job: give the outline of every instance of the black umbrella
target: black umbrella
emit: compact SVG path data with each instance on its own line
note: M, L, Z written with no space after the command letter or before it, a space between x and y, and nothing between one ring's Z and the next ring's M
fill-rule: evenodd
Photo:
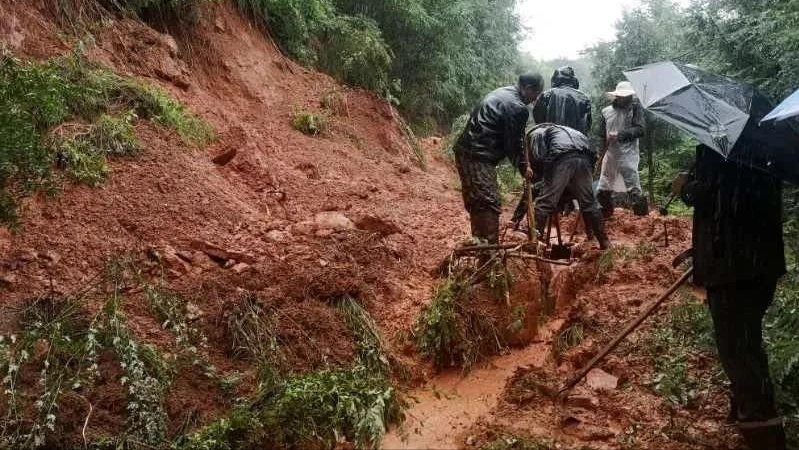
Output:
M644 108L666 121L689 133L702 143L712 148L725 157L768 172L799 185L799 135L788 122L769 122L759 123L773 108L773 103L752 85L710 73L696 67L669 62L660 62L623 72L632 84Z

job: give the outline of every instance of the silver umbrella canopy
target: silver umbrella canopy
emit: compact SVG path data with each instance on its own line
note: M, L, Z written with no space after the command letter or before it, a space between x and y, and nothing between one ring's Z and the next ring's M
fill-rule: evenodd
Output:
M648 65L625 71L624 74L632 84L641 102L643 107L662 119L689 133L702 143L716 150L727 158L750 120L751 99L755 91L753 86L710 73L693 66L679 64L668 61Z

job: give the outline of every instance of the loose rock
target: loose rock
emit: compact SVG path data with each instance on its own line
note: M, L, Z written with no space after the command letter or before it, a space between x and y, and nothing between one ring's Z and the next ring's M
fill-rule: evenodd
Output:
M319 229L332 229L337 231L357 229L355 225L349 218L338 212L323 212L316 214L314 221Z
M251 269L251 265L244 263L239 263L234 266L231 269L234 273L239 274L245 273Z
M595 390L615 390L618 386L618 378L600 369L593 369L586 375L586 384L591 388Z

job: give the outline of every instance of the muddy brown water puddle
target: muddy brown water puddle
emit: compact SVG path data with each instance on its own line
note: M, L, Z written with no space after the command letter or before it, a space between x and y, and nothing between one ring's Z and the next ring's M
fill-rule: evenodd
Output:
M550 322L541 328L538 340L522 349L511 350L508 354L495 358L491 362L464 375L459 371L451 371L438 374L423 387L408 393L411 405L406 412L406 422L400 427L390 430L383 440L382 449L451 449L464 448L463 433L473 426L478 419L487 414L496 406L508 380L519 367L543 367L551 349L550 343L551 337L562 325L563 321L559 319Z

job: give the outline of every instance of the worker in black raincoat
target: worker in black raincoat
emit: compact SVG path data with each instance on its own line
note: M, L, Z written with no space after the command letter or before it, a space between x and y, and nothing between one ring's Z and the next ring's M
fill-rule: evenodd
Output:
M725 159L707 146L698 146L693 178L676 180L673 188L687 204L694 206L693 244L694 256L694 283L706 287L708 302L715 329L715 337L722 366L731 382L731 418L737 421L741 432L752 449L785 449L784 427L775 407L774 392L762 339L762 322L767 309L772 302L778 279L786 273L782 227L782 182L774 176ZM749 145L744 138L737 145Z
M524 173L529 174L523 155L524 129L529 117L527 106L539 96L543 87L543 79L539 74L528 73L520 76L517 85L500 88L490 93L474 108L466 127L457 141L454 149L457 169L460 177L465 208L470 213L472 236L489 243L498 243L499 231L500 203L496 167L503 159L507 158Z
M601 249L607 249L610 245L593 191L593 168L597 158L597 154L589 139L583 133L568 127L552 124L540 124L528 136L532 165L535 172L543 174L543 182L540 195L536 198L535 217L539 235L543 237L543 230L550 216L556 212L566 189L577 200L586 226L598 240Z
M568 65L555 70L551 79L551 88L539 96L533 108L532 122L528 122L528 129L536 124L551 123L568 127L586 135L591 131L591 100L586 94L578 90L580 85L573 68ZM520 230L522 221L527 213L527 196L522 195L511 220L513 229ZM562 201L559 210L571 205L571 201L574 196L567 191L562 197ZM543 181L538 172L535 187L536 197L542 191Z
M536 100L533 110L533 117L536 124L547 123L553 123L574 129L585 135L589 134L591 127L591 102L589 97L578 89L580 85L573 68L568 65L555 70L551 80L552 88L544 93Z

